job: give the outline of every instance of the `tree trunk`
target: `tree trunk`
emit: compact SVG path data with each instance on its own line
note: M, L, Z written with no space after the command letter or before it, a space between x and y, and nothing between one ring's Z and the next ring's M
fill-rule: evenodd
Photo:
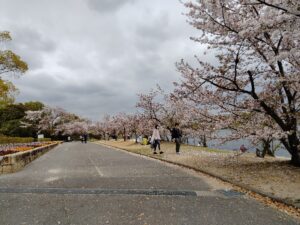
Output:
M291 161L292 165L299 167L300 167L300 151L298 150L299 151L294 151L292 155Z
M288 136L289 146L290 144L291 153L290 151L292 158L291 156L291 161L292 165L299 167L300 167L300 142L298 137L297 136L296 132L294 132L294 133Z
M124 126L124 141L126 141L127 140L126 129Z
M206 136L204 134L202 137L202 141L203 147L207 147Z
M199 145L200 143L202 147L207 147L206 136L205 135L201 135L199 138L200 142L199 140Z
M137 145L138 141L138 136L136 131L135 133L135 142Z
M272 140L270 139L266 139L268 140L262 140L263 146L263 156L268 155L273 157L275 156L274 153L271 148L271 144L270 146Z
M291 155L291 164L295 166L300 167L300 142L298 137L297 136L296 132L295 132L291 134L289 134L287 139L281 139L281 141L282 143L289 152Z

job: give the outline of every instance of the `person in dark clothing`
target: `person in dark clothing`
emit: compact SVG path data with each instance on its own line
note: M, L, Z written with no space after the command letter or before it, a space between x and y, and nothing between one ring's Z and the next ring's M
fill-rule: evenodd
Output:
M176 123L174 128L171 131L171 136L172 140L175 140L176 146L176 154L180 154L180 147L182 135L182 131L179 129L179 125L180 124Z
M88 136L89 135L85 134L83 136L84 143L87 143L87 140Z

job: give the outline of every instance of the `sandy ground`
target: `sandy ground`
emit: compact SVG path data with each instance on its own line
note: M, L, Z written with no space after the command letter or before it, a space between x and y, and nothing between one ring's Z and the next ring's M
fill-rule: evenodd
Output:
M215 149L211 149L186 145L182 145L180 155L175 154L175 143L162 143L161 147L164 152L162 155L153 155L152 151L149 146L143 146L130 141L102 141L101 143L128 150L132 152L145 155L149 155L164 159L208 172L227 179L237 184L243 185L260 191L277 198L283 199L300 208L300 168L297 168L290 165L287 160L280 158L267 157L263 159L257 157L251 153L246 153L236 156L237 153L230 151L223 151Z

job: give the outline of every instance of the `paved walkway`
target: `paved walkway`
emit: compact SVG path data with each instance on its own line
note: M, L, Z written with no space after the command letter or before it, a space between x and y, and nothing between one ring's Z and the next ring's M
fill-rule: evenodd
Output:
M299 224L293 218L265 206L237 193L220 190L214 190L202 179L191 174L180 168L169 167L163 163L93 144L67 143L57 147L33 162L18 173L0 176L0 225L53 225L57 224L76 225L99 225L103 224L124 225L128 224L155 225L163 224L168 225L191 225L195 224L212 225L232 225L239 224L272 225Z

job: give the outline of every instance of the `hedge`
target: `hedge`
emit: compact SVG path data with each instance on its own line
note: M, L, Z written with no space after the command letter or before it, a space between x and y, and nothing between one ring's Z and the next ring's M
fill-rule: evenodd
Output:
M29 143L34 141L34 138L30 137L24 137L26 138L20 137L14 137L0 136L0 144L18 143Z
M51 141L51 138L40 138L39 137L38 142L47 142Z

